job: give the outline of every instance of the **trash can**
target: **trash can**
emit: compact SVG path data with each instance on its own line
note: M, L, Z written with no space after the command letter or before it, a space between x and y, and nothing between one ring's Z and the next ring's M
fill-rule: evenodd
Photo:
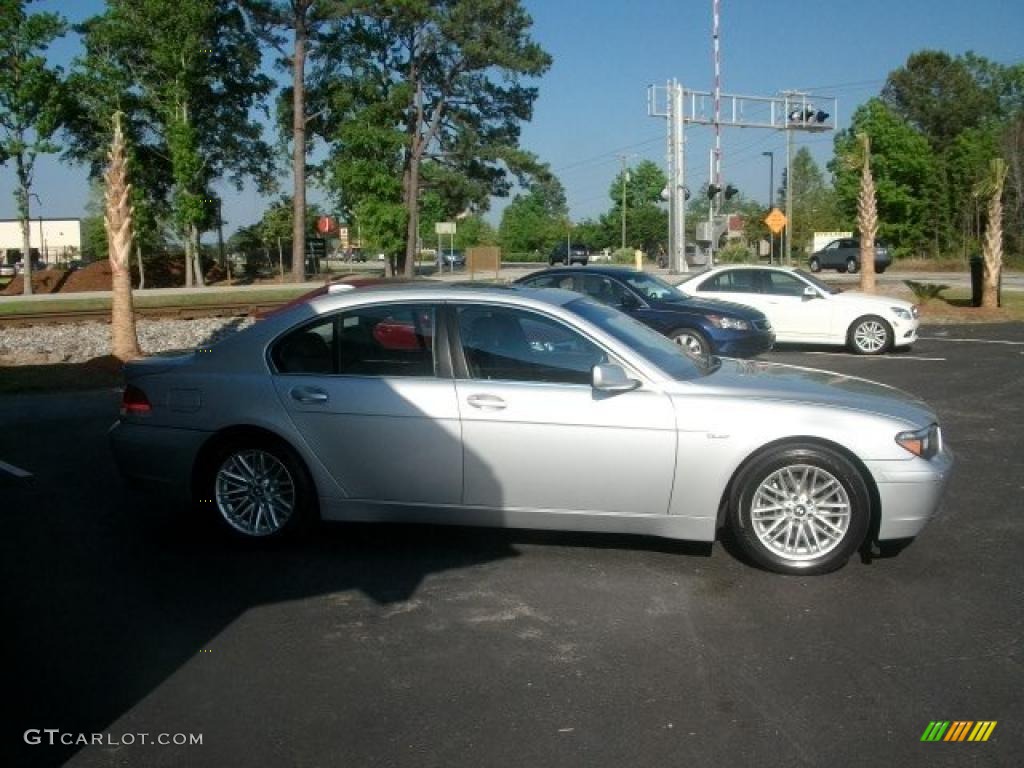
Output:
M980 307L982 302L984 271L983 257L979 255L973 255L969 259L971 283L971 307Z

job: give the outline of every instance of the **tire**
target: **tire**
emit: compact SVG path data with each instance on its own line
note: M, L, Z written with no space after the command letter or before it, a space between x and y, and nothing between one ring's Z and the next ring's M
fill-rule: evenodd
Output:
M212 516L220 530L234 539L250 542L268 542L290 538L299 533L315 515L315 496L313 484L305 466L295 453L284 443L264 436L254 435L233 438L218 445L208 454L201 469L197 489L197 504L204 513Z
M867 315L856 320L852 323L848 331L847 338L848 345L853 352L864 355L878 355L887 352L893 345L893 332L891 326L882 317Z
M811 257L809 264L810 271L814 273L819 273L821 270L821 265L820 260L816 257Z
M709 358L712 353L711 346L705 335L696 329L688 328L681 328L673 331L669 334L669 338L683 349L688 354L698 360L705 361Z
M846 269L845 271L851 274L856 274L859 270L859 265L855 259L851 257L846 262Z
M827 447L812 444L781 445L760 455L743 468L734 480L729 510L730 528L739 547L756 565L778 573L801 575L823 574L842 567L863 542L870 526L870 498L865 481L859 470L843 455Z

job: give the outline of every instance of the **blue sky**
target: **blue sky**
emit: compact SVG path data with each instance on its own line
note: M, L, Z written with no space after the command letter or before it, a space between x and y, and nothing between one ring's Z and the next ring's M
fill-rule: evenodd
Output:
M574 220L597 215L609 207L608 188L619 167L618 152L632 153L631 163L646 158L665 166L665 121L647 116L647 86L674 77L691 90L712 89L711 0L524 0L534 19L534 36L555 59L550 72L537 82L540 92L532 122L523 128L522 145L549 163L563 181ZM888 0L862 0L856 4L804 0L721 0L722 91L767 96L784 89L805 89L839 97L838 124L843 127L858 104L878 93L888 72L904 63L909 54L923 48L941 49L956 54L971 50L1004 64L1024 60L1024 4L1019 0ZM764 202L768 189L768 160L761 152L774 151L776 186L784 159L784 135L773 131L729 129L723 130L723 177L749 196ZM44 205L32 215L80 217L89 194L85 172L45 157L38 162L35 189ZM686 172L688 186L695 190L707 180L711 128L695 127L687 129ZM258 220L267 202L249 187L240 193L224 188L227 231ZM41 0L32 8L58 11L76 22L102 10L103 2ZM0 167L0 219L15 216L13 167ZM806 144L823 165L831 156L831 134L798 136L797 145ZM73 35L53 46L52 59L65 66L79 50ZM323 194L311 189L310 200L323 201ZM493 221L504 204L495 200ZM287 190L291 180L284 174L280 184Z

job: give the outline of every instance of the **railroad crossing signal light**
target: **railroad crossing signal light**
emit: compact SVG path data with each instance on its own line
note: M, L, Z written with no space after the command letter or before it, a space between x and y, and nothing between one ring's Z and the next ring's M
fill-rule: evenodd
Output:
M724 196L726 200L729 200L739 192L732 184L728 184L724 191Z
M713 184L709 184L707 191L707 195L709 199L713 199L722 189L718 186Z

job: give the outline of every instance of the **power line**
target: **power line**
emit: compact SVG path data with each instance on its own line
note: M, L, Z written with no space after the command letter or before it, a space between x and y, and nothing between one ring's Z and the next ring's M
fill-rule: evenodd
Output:
M631 144L625 145L592 157L573 162L553 169L553 172L561 172L609 157L613 157L622 151L639 147L663 141L664 137L659 135L655 137Z

